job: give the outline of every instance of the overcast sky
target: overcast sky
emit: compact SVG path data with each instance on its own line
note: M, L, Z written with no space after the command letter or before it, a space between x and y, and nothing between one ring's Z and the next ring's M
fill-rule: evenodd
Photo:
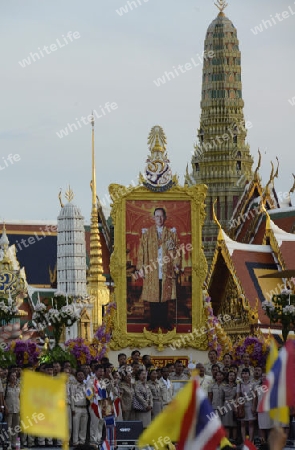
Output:
M182 183L186 165L190 162L200 115L201 65L158 87L153 82L175 66L186 63L202 54L206 29L218 13L213 1L203 0L136 0L137 9L125 0L46 0L13 0L2 3L0 13L1 64L0 179L0 220L55 219L59 212L58 192L70 183L75 195L74 200L89 223L91 200L89 184L91 176L91 127L80 121L94 109L101 117L96 120L97 191L104 203L110 183L128 184L135 182L139 171L143 171L147 154L147 137L152 126L158 124L163 127L167 137L169 155L173 171L178 173ZM280 159L280 173L276 185L277 191L288 191L292 185L292 174L295 170L294 145L295 93L295 2L288 0L230 0L225 12L237 29L242 55L242 78L246 120L251 121L254 127L248 132L248 140L256 164L258 146L263 156L261 175L266 183L270 172L270 160ZM56 134L74 122L78 128L62 138ZM117 108L103 115L100 110L108 102L117 104ZM261 22L272 17L276 23L266 28ZM260 24L264 30L255 34L251 30ZM29 55L38 52L40 59L35 55L35 63ZM76 32L75 37L67 38L68 32ZM7 158L9 154L13 154L12 165ZM294 107L287 101L294 96ZM29 56L31 64L23 63ZM277 12L281 20L275 18Z

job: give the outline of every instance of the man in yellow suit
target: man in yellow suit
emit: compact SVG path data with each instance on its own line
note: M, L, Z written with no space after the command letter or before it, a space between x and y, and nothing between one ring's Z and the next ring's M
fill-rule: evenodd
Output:
M149 330L160 328L172 331L173 327L169 313L169 301L176 301L176 286L177 276L179 272L180 256L177 233L175 228L168 229L165 224L167 218L165 209L161 207L154 209L154 218L155 224L148 228L142 229L142 235L140 241L138 254L137 269L140 275L143 279L143 286L141 299L150 303L150 321Z

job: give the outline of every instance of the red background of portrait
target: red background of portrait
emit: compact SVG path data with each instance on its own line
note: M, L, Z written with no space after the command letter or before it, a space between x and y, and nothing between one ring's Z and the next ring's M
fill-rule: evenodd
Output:
M126 251L127 273L129 272L127 287L127 298L138 298L140 292L142 288L142 279L139 277L135 282L130 274L134 272L137 262L137 256L143 228L148 228L155 224L153 218L155 208L165 208L167 218L164 225L168 228L175 228L178 236L179 245L184 245L191 244L191 205L190 201L169 201L131 200L126 202ZM127 304L127 332L142 332L143 327L149 325L144 318L145 314L141 309L143 306L143 302L137 301L135 303ZM191 278L191 256L192 248L187 251L182 252L182 259L181 266L184 271L182 276L183 280L190 292L189 297L191 297L191 281L184 281ZM191 332L191 320L184 320L185 318L179 310L179 321L177 325L177 332L182 333ZM131 308L133 306L139 315L134 315ZM188 300L187 306L191 311L191 300ZM180 296L179 301L182 301Z

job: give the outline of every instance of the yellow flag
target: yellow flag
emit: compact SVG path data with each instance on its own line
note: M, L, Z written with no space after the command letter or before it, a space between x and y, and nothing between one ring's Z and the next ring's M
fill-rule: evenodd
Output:
M285 424L289 424L289 409L286 405L286 407L282 407L273 409L269 411L270 416L274 421L281 422ZM270 346L270 350L267 358L266 365L266 373L268 374L277 358L278 358L278 350L275 342L273 338L272 338Z
M182 418L187 410L193 394L193 385L192 381L188 381L184 388L179 392L169 405L166 406L162 413L160 413L143 433L140 437L138 443L139 447L143 447L149 445L151 445L158 449L162 447L166 447L171 442L177 442L179 438L182 422Z
M24 370L22 376L22 381L20 403L20 411L21 427L23 432L28 433L32 435L56 438L66 441L69 439L69 433L67 409L66 394L66 387L67 377L64 373L57 377L53 377L28 370Z
M232 443L231 445L231 442L225 437L224 436L221 440L220 445L220 449L222 450L223 448L228 446L229 447L234 447Z

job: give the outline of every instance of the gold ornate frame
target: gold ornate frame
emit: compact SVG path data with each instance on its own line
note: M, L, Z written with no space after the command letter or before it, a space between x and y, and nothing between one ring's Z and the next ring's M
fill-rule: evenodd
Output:
M207 188L205 185L196 185L191 187L179 185L175 176L172 188L164 192L153 192L142 185L126 187L115 183L109 186L110 195L113 201L111 215L115 231L114 238L114 248L110 264L111 275L115 284L114 298L117 304L117 309L112 332L111 349L116 350L128 347L138 347L155 346L159 352L167 346L176 348L191 347L206 351L208 343L206 334L197 332L204 326L206 321L203 309L203 302L202 289L207 273L207 263L202 246L202 228L205 217L205 200ZM131 333L127 331L126 270L126 201L142 201L147 200L156 201L189 201L191 205L192 261L192 333L176 333L176 329L163 333L160 328L157 333L149 332L144 328L143 333Z

